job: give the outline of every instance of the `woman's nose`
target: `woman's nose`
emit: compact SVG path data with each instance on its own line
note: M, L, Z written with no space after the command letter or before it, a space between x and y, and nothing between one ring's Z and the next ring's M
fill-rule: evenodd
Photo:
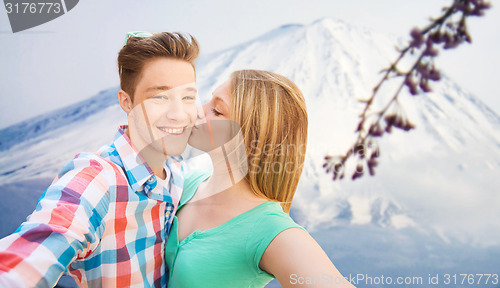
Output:
M199 125L205 123L206 123L206 119L204 107L207 104L201 106L197 106L197 117L195 125Z
M205 103L207 104L202 105L203 117L205 118L210 117L211 112L210 110L209 103Z

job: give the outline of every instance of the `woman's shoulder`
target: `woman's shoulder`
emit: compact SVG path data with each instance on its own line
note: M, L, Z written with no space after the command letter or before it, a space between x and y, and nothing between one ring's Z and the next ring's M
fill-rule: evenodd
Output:
M261 204L262 208L257 215L258 219L256 219L255 223L254 228L260 230L268 230L272 231L289 228L295 227L299 228L304 229L291 218L290 215L284 212L280 203L272 201L268 201Z
M251 231L249 235L248 242L249 245L255 245L264 247L281 232L290 228L298 228L302 230L306 230L304 228L293 220L290 215L284 212L279 202L269 201L259 205L259 209L252 220L252 225L249 231Z
M191 169L184 173L184 187L188 187L188 188L200 180L202 181L209 177L211 173L205 170L195 169Z
M192 198L196 191L199 185L204 181L209 178L211 174L207 171L201 170L190 170L184 174L184 181L183 190L181 198L179 205L183 205L184 204Z

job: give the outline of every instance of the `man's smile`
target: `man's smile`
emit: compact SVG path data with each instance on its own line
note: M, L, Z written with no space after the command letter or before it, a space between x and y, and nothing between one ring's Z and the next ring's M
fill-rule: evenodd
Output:
M173 127L157 126L158 129L166 133L174 135L178 135L182 134L185 130L187 126L181 127Z

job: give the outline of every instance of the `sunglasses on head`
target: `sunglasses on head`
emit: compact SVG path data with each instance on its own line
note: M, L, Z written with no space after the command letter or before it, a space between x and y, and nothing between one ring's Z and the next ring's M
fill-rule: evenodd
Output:
M131 31L133 32L128 32L126 36L125 43L124 41L124 46L125 46L130 38L135 37L149 37L153 36L154 33L153 32L141 31Z

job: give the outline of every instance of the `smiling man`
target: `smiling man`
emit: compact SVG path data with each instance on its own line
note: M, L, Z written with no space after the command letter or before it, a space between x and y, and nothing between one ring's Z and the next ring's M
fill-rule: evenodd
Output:
M120 126L113 142L103 147L97 153L80 153L63 168L52 184L40 199L35 210L16 232L0 240L0 287L53 287L64 272L69 273L81 287L165 287L167 282L164 254L164 246L182 191L183 183L181 154L185 149L188 138L197 116L195 75L194 62L199 52L198 44L193 37L188 38L178 33L154 33L136 32L127 34L127 40L118 57L121 88L118 94L120 105L127 114L128 126Z

